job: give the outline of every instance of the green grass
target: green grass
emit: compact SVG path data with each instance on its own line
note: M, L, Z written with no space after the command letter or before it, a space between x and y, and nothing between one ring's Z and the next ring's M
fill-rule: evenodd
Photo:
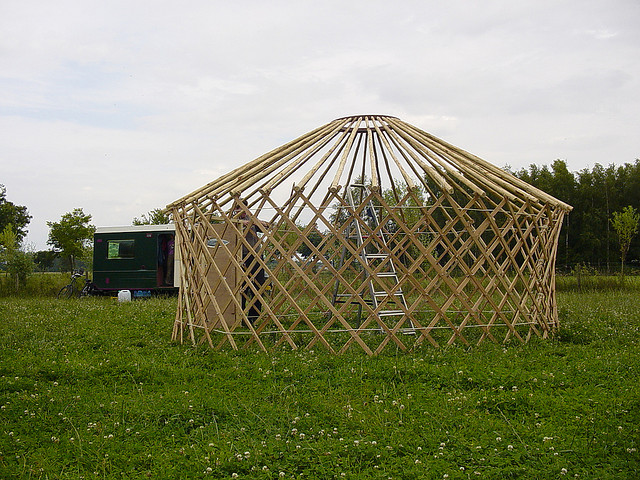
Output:
M622 278L619 274L615 275L607 275L593 274L591 275L576 275L558 276L556 279L556 286L558 291L596 292L606 290L617 291L622 290L633 291L631 290L640 291L640 276L636 275L626 275Z
M57 272L37 272L32 274L27 278L26 285L20 285L16 286L15 283L6 272L0 272L0 298L7 297L55 297L62 287L70 282L70 274ZM84 280L80 279L80 289Z
M108 298L57 301L46 298L9 298L0 300L0 478L346 478L379 479L640 478L640 296L630 290L600 293L563 292L558 296L562 332L552 341L534 340L526 345L484 345L470 349L426 347L408 354L390 350L372 359L357 351L333 357L320 348L313 351L282 350L270 355L254 352L215 351L170 343L176 299L157 299L120 304Z

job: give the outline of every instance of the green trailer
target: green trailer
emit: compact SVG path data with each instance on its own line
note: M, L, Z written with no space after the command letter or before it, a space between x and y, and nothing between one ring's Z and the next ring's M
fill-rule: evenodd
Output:
M179 260L175 254L175 227L172 223L164 225L149 225L118 227L97 227L94 237L93 282L99 292L108 294L123 290L130 290L133 297L143 297L159 293L176 293L179 287Z

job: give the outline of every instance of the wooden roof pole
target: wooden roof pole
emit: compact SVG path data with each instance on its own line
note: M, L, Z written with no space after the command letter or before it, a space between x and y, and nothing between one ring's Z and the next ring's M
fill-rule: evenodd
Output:
M324 125L289 142L288 143L276 148L252 161L237 168L223 175L217 179L201 187L190 194L183 197L169 204L166 208L170 208L184 202L189 202L211 192L221 185L223 185L229 181L229 179L234 178L240 175L244 175L263 161L269 158L286 151L290 148L303 142L309 137L317 134L325 129L329 128L333 125L341 123L339 120L334 120L328 124Z
M313 147L318 141L322 141L324 137L333 138L341 128L344 123L331 122L325 125L323 131L317 132L312 136L305 136L301 137L304 141L299 143L291 148L286 153L282 152L278 153L285 156L264 159L263 162L259 162L255 163L252 170L246 174L244 178L240 179L241 183L234 186L228 184L224 184L220 187L226 190L232 196L240 194L247 188L253 185L259 180L267 176L264 162L266 162L266 167L269 168L269 173L280 167L292 158L309 148ZM270 163L275 160L277 164L276 168L270 168Z
M459 169L465 174L473 178L478 184L483 185L496 194L503 195L512 200L518 201L518 194L522 195L525 193L519 190L514 193L504 188L496 182L491 182L484 176L482 171L475 165L466 159L457 157L453 158L447 150L440 147L437 143L429 142L424 139L421 140L419 136L413 136L426 147L430 149ZM534 201L538 202L538 198L532 197ZM456 160L462 164L462 165L456 163ZM424 151L421 147L420 151Z
M256 191L265 192L271 192L270 186L282 180L283 174L287 175L298 168L302 165L325 144L331 140L332 135L327 135L304 145L288 154L284 157L277 159L272 159L273 162L266 165L261 165L242 183L229 190L229 194L233 196L245 192L249 187L253 187L262 180L266 179L265 183L255 189L252 193ZM274 174L270 180L268 176L282 168L282 170ZM330 133L335 134L335 132Z
M421 154L431 165L428 165L409 148L404 147L404 151L410 155L416 163L422 167L432 179L436 179L428 173L432 170L434 175L439 175L434 165L436 165L445 171L443 177L449 176L454 178L447 178L442 180L446 186L446 190L450 193L455 190L448 184L451 182L457 186L454 180L459 182L481 197L486 197L486 192L468 179L452 166L435 155L413 137L406 132L399 126L395 126L396 128L388 131L399 145L401 143L398 135L411 147Z
M369 126L368 117L365 117L367 137L367 142L369 154L369 159L371 171L371 190L375 192L380 192L380 188L377 171L377 160L373 143L373 135Z
M425 163L414 151L405 148L404 151L406 151L411 157L438 186L443 190L451 193L455 190L440 173L433 167ZM424 153L420 148L416 140L411 137L401 129L397 128L394 121L389 122L396 128L388 130L393 133L396 140L398 135L408 143L412 147L419 152Z
M306 137L304 142L302 142L298 145L292 146L276 155L255 163L253 169L243 178L233 186L226 187L226 190L233 196L241 194L248 187L255 184L260 180L264 178L277 168L308 148L314 145L318 140L323 138L325 135L334 133L339 129L334 125L330 124L324 132L319 132L311 136Z
M342 150L344 143L348 141L349 132L344 129L344 125L343 123L342 135L338 141L331 147L327 153L322 156L322 157L302 179L302 180L293 186L294 191L303 191L307 184L327 160L331 156L336 152L337 155ZM335 157L330 163L331 165L335 161ZM320 178L324 178L325 172Z
M307 153L294 162L293 162L280 172L271 180L261 187L260 190L263 194L267 194L271 192L273 188L281 183L285 179L308 161L312 156L323 148L333 140L338 133L338 131L334 131L331 135L327 135L326 138L316 143L314 147Z
M489 172L506 183L510 183L512 188L516 187L532 196L538 201L542 200L567 210L572 210L571 206L559 200L543 191L536 188L481 158L466 151L417 128L408 124L405 124L423 138L427 139L431 143L438 144L443 151L450 150L457 158L474 165L481 166L484 171Z
M393 152L393 150L388 140L378 126L374 122L374 128L378 135L378 137L382 142L388 151L394 162L400 171L400 172L403 177L405 182L410 190L414 190L417 188L411 177L410 177L402 166L400 162Z
M353 181L353 173L354 173L358 157L361 151L360 149L362 145L364 136L360 134L358 137L358 141L354 151L353 158L351 165L348 172L345 184L347 185L351 185Z
M350 151L353 145L358 129L351 127L351 132L348 140L345 146L342 150L342 156L339 164L338 169L330 186L328 191L335 192L341 188L339 184L340 178L341 177ZM361 120L360 116L357 121L360 122Z

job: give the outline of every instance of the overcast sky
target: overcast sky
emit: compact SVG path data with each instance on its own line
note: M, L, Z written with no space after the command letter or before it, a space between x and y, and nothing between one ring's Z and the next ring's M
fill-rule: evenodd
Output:
M57 221L65 213L81 206L97 226L125 225L152 209L163 206L268 151L338 117L367 113L394 115L499 166L523 167L565 159L573 172L598 164L634 162L640 155L640 0L396 1L241 1L192 0L186 1L1 0L0 9L0 184L6 185L8 201L27 206L32 217L27 242L37 249L47 249L48 221Z

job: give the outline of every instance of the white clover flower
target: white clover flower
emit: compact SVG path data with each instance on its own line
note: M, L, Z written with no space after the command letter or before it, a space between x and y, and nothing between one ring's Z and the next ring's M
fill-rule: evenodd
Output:
M507 448L509 451L512 451L514 447L512 445L508 445Z

